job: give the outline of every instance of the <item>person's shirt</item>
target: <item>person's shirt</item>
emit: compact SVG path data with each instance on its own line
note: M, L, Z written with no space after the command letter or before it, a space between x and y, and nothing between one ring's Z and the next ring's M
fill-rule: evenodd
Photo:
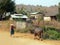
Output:
M14 30L14 26L11 26L11 30Z

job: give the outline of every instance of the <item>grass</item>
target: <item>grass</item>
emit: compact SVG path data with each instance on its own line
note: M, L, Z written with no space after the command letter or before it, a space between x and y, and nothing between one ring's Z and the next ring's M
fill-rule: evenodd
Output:
M44 32L44 39L49 39L60 40L60 29L56 29L55 27L50 27L52 26L45 28L43 26ZM10 29L10 24L14 22L7 20L9 21L5 20L7 21L0 21L1 27L0 25L0 30L9 31ZM16 32L23 33L29 33L29 30L34 28L32 27L32 25L31 27L28 27L24 29L20 30L16 30Z

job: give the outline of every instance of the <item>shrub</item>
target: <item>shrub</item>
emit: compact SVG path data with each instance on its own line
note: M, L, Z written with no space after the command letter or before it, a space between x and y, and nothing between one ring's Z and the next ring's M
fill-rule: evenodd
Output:
M59 30L53 27L46 27L48 28L43 27L44 31L44 37L42 38L46 39L50 39L59 40L60 38L60 32L58 31Z
M60 33L56 32L58 31L52 30L46 30L48 31L44 32L44 38L47 39L54 39L55 40L60 39Z
M57 39L58 37L58 32L57 32L53 30L48 30L47 32L49 36L49 39Z

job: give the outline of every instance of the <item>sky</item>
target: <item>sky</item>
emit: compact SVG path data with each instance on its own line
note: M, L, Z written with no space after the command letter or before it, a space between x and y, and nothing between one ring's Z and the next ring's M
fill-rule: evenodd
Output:
M17 4L21 4L30 5L37 5L48 6L58 5L58 4L60 1L60 0L15 0L16 5Z

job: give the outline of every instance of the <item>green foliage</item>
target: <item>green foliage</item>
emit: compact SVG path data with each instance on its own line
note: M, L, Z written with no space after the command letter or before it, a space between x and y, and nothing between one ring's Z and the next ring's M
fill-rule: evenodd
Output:
M15 3L11 0L0 0L0 20L2 20L2 16L5 15L6 15L7 12L14 12L15 10ZM3 19L8 19L9 17L10 16L6 17ZM5 14L4 15L4 13L5 13Z
M47 32L49 36L49 39L57 39L58 37L58 32L57 32L53 30L48 30Z
M27 12L23 11L25 10L20 10L20 14L27 15Z
M19 12L20 14L27 15L27 12L24 8L23 6Z
M60 4L59 2L59 6L58 9L60 15Z
M57 14L57 18L59 22L60 20L60 14Z
M46 39L50 39L59 40L60 38L60 32L56 31L58 30L53 27L46 27L48 28L43 28L45 29L44 32L44 38Z
M2 0L2 2L0 2L0 6L1 4L0 8L0 12L4 13L5 12L13 12L15 9L15 3L11 0Z
M59 4L58 10L59 14L58 12L57 17L58 21L60 21L60 2Z
M15 3L12 1L8 2L10 3L6 3L5 10L6 8L6 12L14 12L15 10Z
M0 0L0 14L3 14L4 13L4 9L3 8L5 5L7 1L8 0Z

